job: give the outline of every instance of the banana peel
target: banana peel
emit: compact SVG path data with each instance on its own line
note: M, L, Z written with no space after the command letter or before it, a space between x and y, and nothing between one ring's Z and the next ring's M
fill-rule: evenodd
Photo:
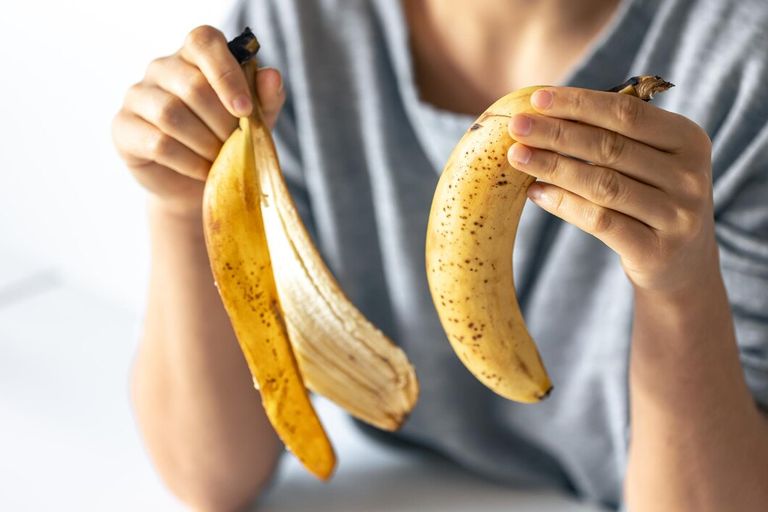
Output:
M308 470L323 480L329 478L335 465L335 455L330 442L312 405L291 346L272 270L272 263L263 226L260 204L263 198L258 185L251 134L251 119L242 118L239 127L226 141L210 171L204 191L204 232L212 269L220 295L251 373L260 391L263 406L271 423L288 450L295 454Z
M256 61L252 58L260 46L248 28L228 45L242 66L250 84L254 109L225 142L207 177L203 201L203 221L207 249L215 282L268 417L285 446L319 479L329 479L335 466L335 453L309 398L307 387L326 397L360 419L385 430L399 429L418 400L418 380L404 352L383 334L350 302L321 258L299 216L281 171L271 134L262 117L255 85Z

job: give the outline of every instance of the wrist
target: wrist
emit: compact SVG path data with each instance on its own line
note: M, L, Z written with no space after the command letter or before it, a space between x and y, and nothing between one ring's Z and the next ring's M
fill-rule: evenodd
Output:
M202 201L191 202L181 201L175 201L150 195L147 204L150 218L152 222L156 221L171 223L199 228L202 224Z
M689 360L694 359L691 354L703 355L705 346L728 344L734 344L734 335L730 307L725 286L718 269L703 275L695 283L672 290L652 290L635 288L634 295L633 350L637 358L658 362L667 358Z
M712 264L707 269L698 273L696 277L672 287L666 287L649 288L638 286L633 287L636 302L644 302L656 304L660 307L667 307L674 308L679 306L685 309L690 309L697 304L710 303L712 298L725 291L724 285L718 264Z
M699 294L723 287L719 257L719 248L713 234L709 239L699 243L696 247L688 249L685 253L677 255L664 269L659 269L650 275L642 275L640 279L630 276L636 298L647 298L651 300L674 303L684 303L696 298L702 298Z
M150 227L154 238L181 237L199 242L204 240L202 206L198 204L196 208L187 207L150 197L147 205Z

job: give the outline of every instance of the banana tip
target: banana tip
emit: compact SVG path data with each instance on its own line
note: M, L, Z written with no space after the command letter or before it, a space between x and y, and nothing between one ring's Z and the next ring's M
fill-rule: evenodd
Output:
M549 397L553 391L554 387L553 385L550 385L548 389L536 397L540 400L543 400Z

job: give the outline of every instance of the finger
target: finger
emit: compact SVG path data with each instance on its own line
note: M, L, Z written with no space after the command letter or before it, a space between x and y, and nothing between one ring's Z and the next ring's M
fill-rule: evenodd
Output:
M580 122L622 134L627 137L668 152L677 152L686 146L686 136L691 130L693 123L683 116L666 111L630 95L568 87L554 87L537 90L531 97L531 105L539 112L546 115Z
M275 68L263 68L258 71L256 75L256 85L259 101L262 109L262 113L267 126L272 128L283 105L285 100L285 92L283 88L283 83L281 75Z
M509 160L513 167L541 180L558 186L603 207L615 210L657 229L666 228L673 216L665 193L657 189L632 179L612 169L590 164L550 151L527 147L520 143L516 143L509 149Z
M205 180L212 162L206 160L173 138L135 114L121 110L114 120L115 145L130 167L138 167L151 163L156 163L169 168L181 174L197 180Z
M650 227L617 211L598 205L573 193L551 184L536 182L528 188L528 197L534 202L545 210L599 239L623 258L636 259L636 255L647 253L647 248L655 246L656 242L656 234Z
M155 86L150 86L139 83L128 90L125 102L125 108L157 127L164 133L177 140L208 161L212 161L216 158L222 143L198 117L192 113L183 101L176 96Z
M199 68L226 108L233 116L240 117L250 115L252 105L249 88L240 65L229 50L226 39L221 32L211 26L201 26L190 32L180 53L182 58Z
M144 82L154 84L180 98L201 121L207 125L220 141L225 141L237 125L237 119L225 107L201 71L196 67L177 56L158 59L150 64Z
M665 189L673 183L668 173L663 172L669 165L670 155L617 133L604 129L571 121L534 114L517 114L510 121L510 130L514 138L528 146L551 150L619 171L637 180L655 187Z

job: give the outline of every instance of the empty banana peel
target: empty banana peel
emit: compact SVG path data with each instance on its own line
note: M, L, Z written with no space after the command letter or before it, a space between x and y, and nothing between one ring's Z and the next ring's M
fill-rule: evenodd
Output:
M323 479L329 478L335 465L335 457L331 445L315 412L303 382L290 344L274 277L260 209L261 194L258 187L249 119L242 118L239 126L225 143L209 174L204 192L204 230L209 257L219 292L252 375L260 390L263 405L271 423L285 444L313 474Z
M299 216L282 175L270 131L263 121L256 92L252 90L254 108L251 116L240 120L239 126L225 143L211 169L204 193L204 229L210 262L219 292L271 423L285 444L313 474L323 479L329 478L335 464L335 455L310 401L305 386L330 399L361 420L386 430L398 429L415 404L418 394L416 376L404 353L369 322L346 297L321 258ZM230 49L242 64L252 88L257 67L252 57L258 49L256 38L247 30L230 43Z

